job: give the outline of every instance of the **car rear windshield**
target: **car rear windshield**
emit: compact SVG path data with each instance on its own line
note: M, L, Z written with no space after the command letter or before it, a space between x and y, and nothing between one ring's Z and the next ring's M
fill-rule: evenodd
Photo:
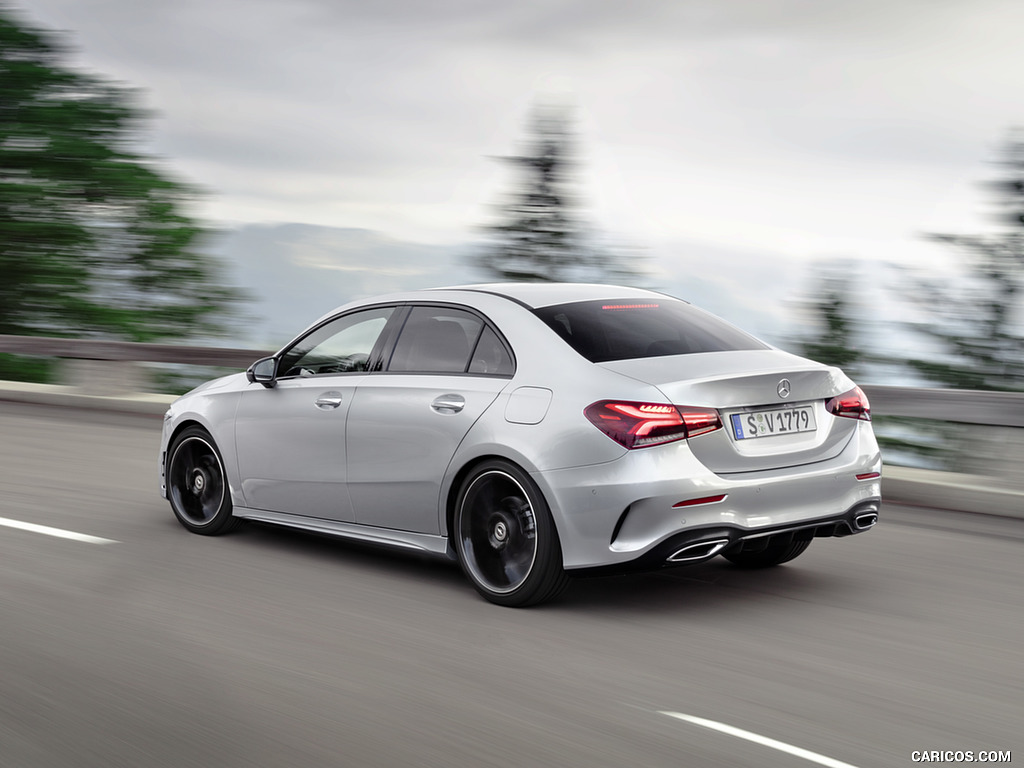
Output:
M594 363L619 360L720 351L766 349L767 345L717 317L684 302L667 297L663 300L612 300L576 302L534 309L535 314L539 317L582 356Z

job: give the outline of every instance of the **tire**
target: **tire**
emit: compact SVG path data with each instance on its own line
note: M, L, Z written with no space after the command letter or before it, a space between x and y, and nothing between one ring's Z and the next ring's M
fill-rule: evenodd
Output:
M241 521L232 515L232 504L222 459L211 436L200 427L189 427L175 437L167 453L166 474L168 497L172 510L179 521L185 528L197 534L210 535L224 534L237 527Z
M768 546L764 549L759 551L745 551L725 552L721 555L737 566L750 569L771 567L790 561L804 552L810 544L810 540L792 540Z
M508 607L526 607L552 599L568 585L569 579L563 568L560 542L547 503L531 478L517 466L502 460L489 460L475 467L462 483L456 502L452 534L460 566L477 591L490 602Z

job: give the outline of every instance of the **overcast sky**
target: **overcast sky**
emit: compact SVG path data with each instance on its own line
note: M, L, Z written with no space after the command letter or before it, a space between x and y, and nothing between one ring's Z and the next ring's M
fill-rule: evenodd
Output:
M203 213L213 220L245 222L299 222L374 229L392 237L430 243L464 242L477 237L512 182L505 168L490 157L515 152L524 136L531 104L563 100L574 107L582 164L579 190L589 220L613 241L650 250L666 270L686 270L687 251L737 255L737 266L756 258L786 264L840 257L924 262L940 248L919 238L926 231L975 230L985 225L986 197L977 184L993 175L999 148L1013 126L1024 125L1024 3L1019 0L633 0L520 0L500 2L435 0L14 0L31 21L71 32L78 63L141 88L158 117L152 126L154 146L180 174L211 192Z

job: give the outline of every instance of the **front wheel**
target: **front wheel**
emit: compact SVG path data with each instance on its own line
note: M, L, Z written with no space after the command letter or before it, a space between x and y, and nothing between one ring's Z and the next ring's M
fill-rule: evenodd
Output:
M198 427L189 427L181 432L174 440L169 448L166 469L168 496L173 512L181 524L192 532L207 535L217 535L228 532L237 526L240 521L232 515L232 504L222 460L211 436L204 430Z
M537 604L553 598L567 586L569 579L562 566L560 542L548 507L535 483L517 466L502 460L483 462L469 474L462 484L456 504L452 536L461 567L477 591L489 601L503 606L520 607Z

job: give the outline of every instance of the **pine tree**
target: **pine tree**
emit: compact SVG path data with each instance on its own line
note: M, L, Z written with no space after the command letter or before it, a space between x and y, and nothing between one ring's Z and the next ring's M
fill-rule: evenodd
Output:
M978 235L932 234L930 239L955 247L965 256L963 279L942 282L932 277L917 277L913 293L929 320L918 325L916 329L936 343L941 351L941 357L913 357L906 363L929 381L946 387L982 390L1024 390L1024 316L1021 299L1024 294L1024 135L1017 132L1006 145L1002 162L1003 176L988 186L997 195L997 223L1001 225L995 233Z
M572 191L575 165L573 138L567 111L556 108L542 108L535 111L531 126L532 131L525 154L499 158L521 170L522 185L502 208L500 221L489 227L490 242L476 259L477 266L491 279L532 282L603 282L634 284L642 278L642 258L631 259L592 244L576 216L576 200Z
M809 335L798 341L799 353L803 356L828 365L838 366L852 376L856 376L859 365L865 360L859 344L859 329L853 312L852 289L849 277L836 272L826 272L819 280L814 290L814 296L808 302L813 330Z
M161 170L158 164L139 150L144 115L134 91L98 76L74 70L67 65L67 49L58 35L31 27L5 5L0 5L0 326L1 334L88 336L144 341L218 335L239 292L219 285L218 265L199 249L205 230L184 212L196 193Z

